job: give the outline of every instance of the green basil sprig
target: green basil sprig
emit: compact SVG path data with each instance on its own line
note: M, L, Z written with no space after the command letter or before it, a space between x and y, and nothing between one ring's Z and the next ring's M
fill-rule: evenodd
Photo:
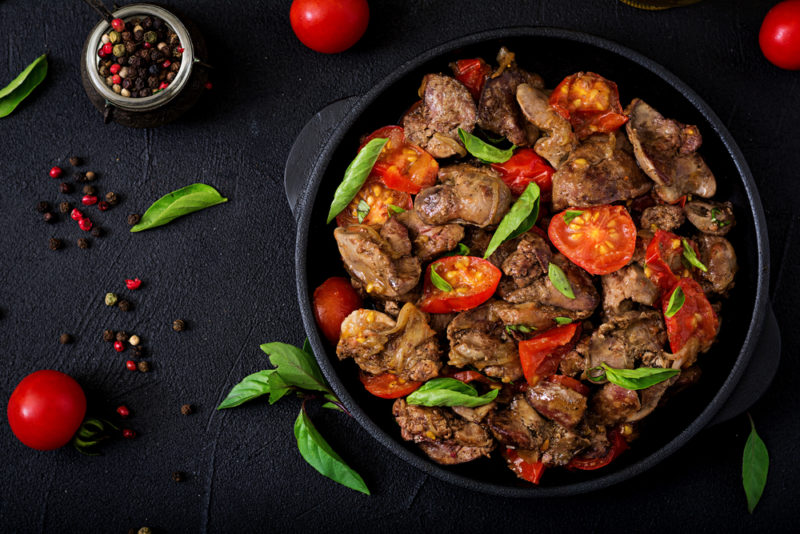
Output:
M353 199L359 191L368 177L384 146L388 142L388 138L374 138L365 145L347 167L342 181L337 188L328 214L327 223L331 222Z
M626 389L633 390L645 389L654 385L662 382L679 374L680 370L674 369L643 367L635 369L617 369L609 367L604 361L600 366L589 369L588 377L590 381L597 382L608 381ZM592 374L597 371L602 373Z
M523 333L530 333L536 330L536 327L529 326L522 324L516 325L506 325L505 330L510 333L513 331L517 331Z
M73 445L79 453L89 456L97 456L102 454L97 448L101 443L113 437L111 431L119 431L118 427L109 421L98 418L86 418L82 423L72 440Z
M664 313L665 317L671 318L681 309L685 302L685 295L681 287L677 286L671 295L668 304L667 309Z
M484 255L485 260L504 242L523 234L531 229L536 222L539 212L540 190L537 184L530 182L524 191L501 221L497 229L492 237Z
M443 254L442 257L457 256L466 256L470 255L471 250L468 246L462 243L458 243L456 248Z
M571 324L573 321L573 319L567 317L563 317L559 316L560 317L555 317L555 321L558 325L562 325Z
M769 466L769 455L766 446L756 431L752 417L748 413L751 429L750 433L746 442L743 454L742 469L742 478L744 490L747 498L748 507L748 511L752 514L755 507L758 503L763 493L766 483Z
M40 56L29 65L13 80L5 87L0 90L0 118L5 117L12 113L16 108L44 79L48 70L48 66L46 54Z
M458 130L459 136L467 151L473 156L485 163L504 163L512 157L516 145L512 145L510 149L502 150L483 141L479 138L460 128Z
M717 224L718 228L721 228L730 224L731 224L731 221L723 220L718 219L717 217L721 212L720 208L714 207L711 211L711 221Z
M217 408L219 410L238 406L248 401L267 395L271 405L292 391L304 399L302 406L294 427L294 432L300 454L309 464L321 474L345 486L369 495L369 491L362 478L345 463L339 455L335 453L313 425L306 411L306 402L312 399L319 398L325 401L321 407L348 413L323 376L313 356L307 339L302 349L288 344L277 342L263 344L259 347L268 355L270 363L276 368L253 373L234 386Z
M576 299L575 295L567 277L563 270L557 265L551 262L548 267L548 276L552 284L561 294L570 299Z
M431 271L430 275L432 284L441 291L446 292L450 292L454 290L451 284L450 284L436 272L436 268L440 265L435 262L431 267Z
M201 183L197 183L182 188L165 195L153 203L142 216L141 221L130 229L131 232L137 232L154 228L164 225L179 217L216 205L227 202L227 198L222 197L217 190L210 186Z
M577 217L583 214L585 212L578 210L567 210L563 215L563 220L567 226Z
M357 218L359 223L363 223L364 220L369 213L371 209L370 205L363 199L358 202L357 208Z
M459 380L451 378L436 378L428 381L406 398L408 404L427 406L453 406L476 407L490 403L497 397L499 390L493 389L483 395L479 395L474 387Z
M407 211L405 209L400 207L393 204L387 204L387 207L389 211L395 214L399 214Z
M707 267L698 259L694 250L690 245L686 239L682 239L683 249L684 247L683 255L690 264L695 267L699 268L702 272L707 272Z

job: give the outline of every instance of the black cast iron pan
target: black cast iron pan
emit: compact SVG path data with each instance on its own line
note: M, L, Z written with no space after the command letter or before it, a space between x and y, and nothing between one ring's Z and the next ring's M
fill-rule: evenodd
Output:
M769 274L769 249L765 219L756 186L740 149L715 113L694 91L658 64L625 47L591 35L553 28L510 28L479 33L438 46L397 69L365 95L335 102L318 113L303 129L288 158L285 175L287 197L297 220L296 261L298 296L306 332L326 378L360 424L391 451L418 468L441 479L473 490L509 497L531 497L569 495L600 489L642 473L674 452L705 427L730 418L747 409L765 391L776 371L780 352L780 336L767 297ZM539 488L520 482L500 459L483 459L459 466L443 467L429 460L417 447L400 439L399 430L390 413L391 402L368 395L358 380L353 362L340 363L315 324L311 306L312 290L330 276L344 274L330 226L325 221L332 195L359 146L359 137L387 124L393 124L414 101L422 76L430 72L449 72L448 63L459 58L480 57L492 59L503 44L516 53L520 66L542 75L550 88L567 75L580 70L597 72L619 84L622 105L639 96L668 117L698 125L705 139L701 152L719 180L717 198L733 202L738 225L728 236L737 251L740 268L733 293L723 305L721 333L713 349L699 360L704 373L700 383L680 395L648 418L631 450L603 470L585 472L549 471Z

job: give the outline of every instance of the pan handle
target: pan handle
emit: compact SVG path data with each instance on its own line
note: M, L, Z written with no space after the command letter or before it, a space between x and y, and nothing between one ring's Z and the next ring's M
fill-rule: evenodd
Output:
M299 198L326 142L334 130L360 97L354 97L345 98L329 104L313 116L303 127L292 146L288 155L284 172L284 186L286 197L292 212L296 219L298 215L296 209Z
M777 371L780 362L781 344L780 330L770 302L766 307L766 312L762 331L751 359L740 381L726 403L709 424L711 426L727 421L741 414L750 408L768 389Z

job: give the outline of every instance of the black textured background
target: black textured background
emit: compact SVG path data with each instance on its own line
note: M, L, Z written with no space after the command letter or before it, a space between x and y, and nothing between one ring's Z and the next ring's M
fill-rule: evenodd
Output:
M697 6L658 13L641 12L612 0L514 1L373 0L370 27L362 41L346 53L326 57L303 48L292 34L288 21L289 1L188 1L170 3L197 21L210 45L214 85L191 114L172 125L145 131L104 124L80 88L79 51L97 16L80 2L0 2L0 83L5 84L44 50L49 53L50 71L43 85L12 115L0 121L0 409L21 377L37 369L55 368L75 376L89 394L91 411L110 414L123 401L134 413L128 424L139 432L137 440L114 442L101 457L83 457L70 448L43 453L24 448L1 423L0 531L121 532L148 524L157 532L238 531L422 531L634 530L789 531L797 527L798 437L796 302L798 298L797 188L800 73L780 71L763 60L756 43L759 24L772 1L707 0ZM313 413L317 426L341 455L363 475L374 494L367 498L319 476L299 457L291 432L300 402L291 398L271 407L259 402L222 414L213 408L242 376L266 366L258 345L271 339L299 343L304 336L296 303L293 259L294 223L282 191L283 164L291 143L308 118L330 101L362 93L394 67L434 45L472 32L509 25L550 25L585 31L621 42L657 60L693 87L719 114L741 146L756 177L769 222L773 268L771 292L783 333L784 350L778 378L751 412L772 456L766 491L754 516L748 515L740 480L741 454L748 428L745 417L707 430L649 474L588 496L540 501L519 501L485 497L429 478L395 458L352 421L334 412ZM108 233L83 251L75 243L83 235L71 219L47 226L33 208L38 200L63 200L47 170L58 163L70 174L67 157L85 157L84 170L96 170L100 192L117 191L125 200L111 211L86 210ZM141 211L164 193L199 180L217 187L231 201L144 234L127 233L126 214ZM124 329L142 336L154 369L148 374L127 372L121 356L100 339L104 328ZM135 275L146 281L140 291L130 294L136 309L126 314L102 305L106 291L125 293L123 280ZM65 239L67 247L54 253L47 248L51 235ZM189 323L189 331L175 334L169 326L179 316ZM63 347L57 343L61 332L73 333L77 342ZM187 418L179 412L182 403L194 403L199 411ZM177 484L169 478L176 469L188 473L188 480Z

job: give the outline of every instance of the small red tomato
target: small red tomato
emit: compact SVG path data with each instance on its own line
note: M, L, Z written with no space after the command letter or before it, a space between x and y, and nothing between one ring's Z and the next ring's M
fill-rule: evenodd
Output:
M113 345L115 350L118 352L122 352L125 350L125 346L123 342L118 340L116 341L115 341Z
M315 51L328 54L339 53L353 46L363 35L366 30L369 19L369 8L366 0L293 0L290 10L290 23L295 34L303 44Z
M80 385L70 376L54 370L39 370L25 377L16 387L10 397L7 409L7 416L12 432L26 446L39 450L52 450L67 444L80 426L86 411L86 397Z
M768 12L762 24L759 34L759 44L763 54L773 64L783 69L792 70L800 70L800 0L788 0L777 4Z
M347 279L343 277L331 277L324 282L315 290L313 295L314 313L317 323L325 336L334 346L339 340L342 322L351 312L362 307L362 300Z
M112 27L115 31L120 32L124 31L125 27L125 25L124 21L120 18L116 18L111 21L111 23Z
M57 166L55 166L50 169L49 174L52 178L58 178L62 175L62 171L63 172L61 168Z
M78 221L84 218L84 215L77 209L72 209L70 216L72 219Z
M138 370L136 362L132 360L127 360L125 364L127 369L131 371L136 371Z
M84 231L90 231L92 227L92 223L90 219L85 217L78 221L80 229Z
M368 374L362 371L359 375L360 380L367 390L370 393L381 398L388 399L394 399L408 395L420 387L423 382L412 381L408 381L401 379L395 375L387 372L377 376Z
M129 408L124 405L121 405L117 407L116 411L118 415L122 418L127 418L130 414Z
M120 65L116 63L112 65L111 66L109 69L112 75L113 74L118 74L121 69L121 65Z
M98 197L95 195L84 195L81 200L82 204L88 206L96 204L98 201Z
M134 279L126 279L125 281L127 289L131 290L135 290L139 288L141 286L142 282L140 279L136 278Z

